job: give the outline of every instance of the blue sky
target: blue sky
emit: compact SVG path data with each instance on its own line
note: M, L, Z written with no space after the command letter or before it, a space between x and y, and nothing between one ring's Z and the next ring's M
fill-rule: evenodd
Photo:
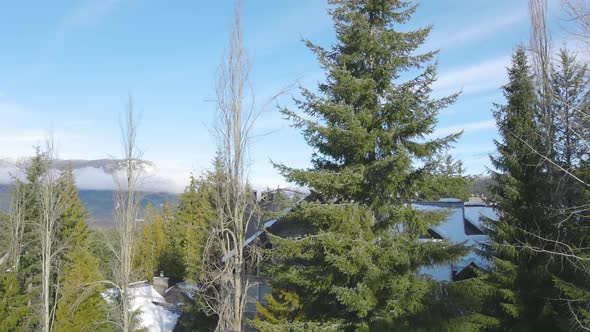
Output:
M53 131L57 141L59 157L66 159L97 159L121 155L119 140L119 118L130 91L141 117L139 142L145 157L158 165L159 176L167 177L178 191L186 182L189 172L198 173L209 166L215 147L210 131L214 121L214 89L215 73L227 42L233 3L229 0L211 1L142 1L138 0L20 1L0 1L0 158L16 158L30 155L33 146ZM503 102L499 88L505 81L511 52L516 45L528 41L527 0L424 0L408 28L434 24L434 30L423 49L439 48L439 80L435 86L437 96L463 90L457 103L441 113L437 135L464 130L464 135L452 151L456 158L463 160L467 172L473 174L485 172L496 131L491 112L493 102ZM260 106L272 95L295 81L312 88L323 76L317 62L301 41L302 36L326 47L335 39L325 0L245 0L243 5L245 42L252 66L252 83ZM258 186L284 185L284 181L272 168L269 159L298 167L307 167L311 153L298 131L291 129L273 104L265 109L257 125L250 153L252 182ZM549 2L555 41L563 42L560 24L561 12L556 0ZM297 90L292 90L277 102L288 106Z

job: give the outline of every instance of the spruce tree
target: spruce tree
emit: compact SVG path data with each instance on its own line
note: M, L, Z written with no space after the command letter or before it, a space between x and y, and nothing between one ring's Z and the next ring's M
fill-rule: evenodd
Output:
M590 89L590 82L587 77L588 70L587 65L578 62L575 55L566 49L561 49L557 63L552 66L552 76L551 86L553 94L553 112L555 116L554 126L555 130L555 143L553 147L555 158L554 162L567 171L575 173L582 165L583 161L589 154L590 150L584 137L585 127L588 123L588 117L587 110L590 103L588 96ZM559 202L554 202L556 206L562 205L570 208L582 204L581 184L569 175L559 179L559 189L561 193L559 197Z
M20 285L20 291L26 294L27 298L27 304L31 309L31 314L27 321L30 329L40 328L40 316L32 314L37 310L41 302L40 291L40 284L41 266L40 262L41 252L39 233L34 224L40 219L40 200L38 195L41 178L47 171L49 167L49 162L47 154L40 149L40 147L35 147L35 154L31 159L25 171L25 179L21 185L24 192L24 203L25 228L23 234L23 244L19 268L17 272Z
M206 177L199 179L191 176L189 184L187 188L180 198L179 203L175 212L175 216L179 223L185 225L185 239L183 243L186 266L186 280L199 281L203 270L203 253L209 230L213 223L214 213L212 190L212 185Z
M268 266L276 299L286 292L299 299L298 311L291 313L299 322L256 321L253 325L264 331L281 331L315 329L335 331L450 330L473 330L479 323L468 307L449 307L445 315L432 312L445 297L447 285L420 273L420 268L446 264L456 260L469 250L461 244L452 244L445 241L420 241L419 237L443 220L444 215L413 210L410 204L427 178L428 162L457 138L458 134L436 139L429 138L436 124L438 112L455 101L457 95L436 99L431 96L431 86L436 80L435 52L417 53L430 31L430 27L412 30L402 27L411 17L417 6L398 0L332 0L330 12L336 29L337 41L330 50L306 41L326 73L326 80L318 85L318 92L302 88L302 98L295 101L304 114L285 108L281 112L299 128L314 151L311 169L296 169L277 163L276 168L292 183L310 188L317 193L318 201L302 203L278 222L286 226L293 225L304 233L297 239L269 235L273 248Z
M157 209L153 208L150 202L147 204L145 214L145 222L142 226L140 239L137 243L137 253L134 264L136 269L148 280L151 281L155 275L159 275L162 267L161 261L163 253L167 244L166 227L165 220Z
M101 294L105 289L104 285L98 281L104 280L100 273L98 260L86 249L87 245L82 244L71 251L68 255L68 261L64 262L65 270L63 279L61 282L60 296L55 316L55 331L105 331L110 327L107 314L107 304Z
M28 295L22 291L21 286L22 283L18 280L18 276L17 272L13 270L3 271L0 277L0 326L3 331L24 331L32 328L30 324L33 311L32 308L28 304Z
M553 162L557 165L558 181L554 186L556 194L552 206L555 224L560 226L555 234L546 234L545 238L557 241L547 242L545 247L554 253L556 258L565 253L572 258L561 262L564 266L553 278L560 293L560 303L567 308L567 313L573 325L581 329L590 327L590 267L587 262L590 258L586 249L590 239L589 225L590 219L585 211L590 199L590 193L586 184L590 184L590 175L588 162L590 137L587 133L589 120L587 111L589 104L590 82L587 77L588 67L577 60L575 55L563 48L559 53L559 57L552 67L552 83L555 138Z
M54 276L55 280L59 279L60 290L55 317L55 327L57 331L92 330L98 330L105 325L106 320L105 303L99 293L105 288L103 284L92 284L103 279L99 270L99 262L90 251L90 231L87 223L88 213L84 205L79 197L72 168L71 164L62 171L57 183L57 188L60 193L61 214L59 218L57 233L57 240L62 249L57 252L56 263L64 272Z
M500 218L498 222L488 221L488 231L491 244L484 246L484 254L491 259L492 269L485 277L487 285L494 291L485 312L496 318L502 331L559 331L561 327L556 309L551 300L558 297L551 276L552 268L550 259L545 255L522 249L527 246L540 246L539 241L533 234L545 235L554 233L555 229L549 217L549 202L545 193L550 190L544 175L546 171L545 162L537 152L542 151L542 135L536 122L537 116L537 104L535 93L525 50L520 46L514 53L511 66L508 71L509 81L503 88L506 105L498 105L494 113L498 126L501 140L496 141L498 153L490 158L494 168L493 174L494 184L492 190Z
M162 253L160 261L160 269L169 277L172 283L178 282L184 280L186 269L186 265L183 247L186 235L186 225L178 221L174 216L173 212L170 207L168 202L165 202L162 208L161 216L164 220L166 240L166 244Z
M62 212L60 219L58 233L58 240L67 249L63 252L66 253L77 247L86 243L89 233L87 221L88 213L79 196L73 172L71 165L63 170L58 181L58 189L61 193Z

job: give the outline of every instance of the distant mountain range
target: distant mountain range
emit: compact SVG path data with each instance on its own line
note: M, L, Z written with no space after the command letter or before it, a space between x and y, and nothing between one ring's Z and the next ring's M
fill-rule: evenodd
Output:
M79 195L89 213L89 222L95 225L108 227L114 225L113 218L113 213L114 209L113 202L113 191L107 190L80 190ZM179 195L168 193L146 193L141 205L143 209L149 202L153 206L159 208L167 201L173 206L176 204ZM0 210L8 212L10 199L9 193L10 191L10 186L5 184L0 184Z
M114 178L124 179L125 160L116 159L101 159L93 160L71 159L58 159L53 161L53 168L61 170L71 167L75 176L77 187L86 190L111 190L116 188ZM138 160L134 163L141 169L142 173L141 180L138 184L139 188L147 192L165 192L180 193L189 182L190 171L179 168L160 168L154 162L146 160ZM30 164L31 158L22 158L20 159L0 159L0 184L8 184L11 180L11 175L23 178L24 171Z
M93 160L71 159L57 159L53 161L54 168L62 170L70 166L73 170L87 168L93 168L100 169L109 175L115 171L121 170L125 167L124 160L116 159L99 159ZM26 168L30 162L30 158L26 158L20 160L0 159L0 167L13 167ZM139 164L141 168L155 167L153 162L146 160L140 160Z

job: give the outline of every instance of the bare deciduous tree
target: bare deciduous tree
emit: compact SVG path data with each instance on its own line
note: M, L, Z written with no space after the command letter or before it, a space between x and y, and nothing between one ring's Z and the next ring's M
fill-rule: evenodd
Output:
M572 28L567 30L571 34L583 44L587 48L587 52L590 52L590 3L585 0L562 0L562 5L568 16L568 21L572 24Z
M53 289L52 281L53 273L55 273L54 260L61 250L57 237L58 224L62 212L63 204L63 197L57 185L57 170L53 168L53 163L55 159L55 154L53 138L51 137L47 142L46 150L47 164L45 171L42 176L37 191L39 196L40 210L39 220L34 222L40 236L41 252L41 261L42 273L41 277L42 313L42 331L49 332L52 328L53 316L55 312L59 290L59 284Z
M547 25L547 0L529 0L529 9L531 25L530 47L535 85L537 91L540 113L540 118L538 122L542 127L543 134L547 140L545 153L552 159L551 152L553 148L554 136L555 134L553 125L555 116L552 107L552 102L553 96L551 82L551 72L552 54L551 37Z
M137 190L142 174L141 154L137 147L136 141L137 137L137 125L134 111L132 95L129 95L124 122L122 126L122 141L124 153L123 165L124 175L122 180L116 171L113 176L117 189L114 200L115 208L115 220L118 233L119 247L113 249L117 261L114 273L114 282L119 292L119 297L117 314L118 318L116 324L124 332L133 331L133 316L130 310L131 305L130 301L129 286L132 281L132 268L134 253L137 217L142 194Z
M20 263L21 251L25 225L25 204L24 189L22 184L19 180L15 178L11 186L10 209L7 229L9 233L9 247L8 254L11 261L11 265L14 270L18 271Z
M253 283L247 271L247 264L251 261L248 256L254 254L246 249L246 234L255 209L248 182L247 151L253 125L259 113L255 110L254 101L250 106L243 105L249 80L249 66L243 45L240 10L240 1L236 1L229 48L224 61L219 70L216 87L218 120L215 132L218 144L216 167L214 202L216 209L216 220L214 228L208 238L204 254L206 267L206 283L208 292L205 296L206 307L219 318L216 331L243 331L248 292Z

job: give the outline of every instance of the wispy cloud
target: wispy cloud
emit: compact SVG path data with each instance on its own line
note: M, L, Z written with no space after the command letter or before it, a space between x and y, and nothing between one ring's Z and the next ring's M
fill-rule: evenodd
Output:
M90 26L100 23L121 1L119 0L88 0L90 1L85 1L76 7L65 16L63 18L59 24L57 30L58 35L62 36L83 27Z
M498 89L504 82L507 76L506 69L510 62L510 56L501 56L501 57L489 59L482 62L457 69L443 72L433 86L434 89L437 93L446 94L462 90L464 94L479 92L492 89Z
M498 15L490 15L482 20L475 22L470 22L469 26L464 26L460 29L456 29L451 33L446 30L435 30L431 37L431 41L428 46L434 48L444 48L455 47L484 39L520 23L525 22L528 18L526 10L516 10L515 12Z
M266 25L259 25L256 30L251 33L253 40L247 40L248 47L256 55L267 55L277 51L289 45L296 44L304 47L301 42L301 38L309 38L332 27L330 18L328 15L326 6L323 2L315 0L301 0L296 2L296 6L289 8L284 3L276 2L282 4L277 8L283 8L280 16L272 16L262 22ZM272 25L271 29L267 28Z
M433 134L435 136L444 136L462 131L464 133L468 133L496 128L496 122L493 120L486 120L484 121L474 122L457 125L442 127L436 129Z
M81 29L99 24L113 11L122 0L86 0L75 2L77 5L64 15L51 32L44 46L39 53L39 57L45 57L52 54L60 45L67 36Z

